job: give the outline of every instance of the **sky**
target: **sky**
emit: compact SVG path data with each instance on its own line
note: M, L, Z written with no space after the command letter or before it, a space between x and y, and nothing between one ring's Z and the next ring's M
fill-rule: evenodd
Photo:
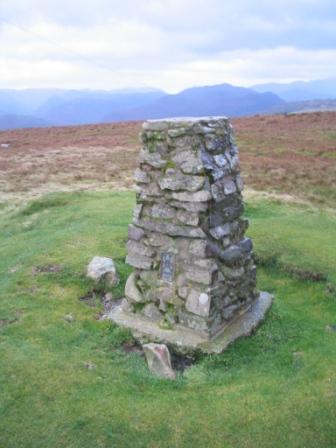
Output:
M0 0L0 88L68 88L111 89L149 87L159 88L171 93L193 86L226 83L245 86L267 82L286 82L336 77L336 0L330 0L83 0Z

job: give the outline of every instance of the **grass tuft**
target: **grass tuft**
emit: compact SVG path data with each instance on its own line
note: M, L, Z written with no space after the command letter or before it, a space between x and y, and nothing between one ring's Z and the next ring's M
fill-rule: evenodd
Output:
M63 194L57 193L53 193L46 196L36 200L32 201L24 208L17 215L27 216L47 210L51 208L58 207L63 207L68 204L67 197Z

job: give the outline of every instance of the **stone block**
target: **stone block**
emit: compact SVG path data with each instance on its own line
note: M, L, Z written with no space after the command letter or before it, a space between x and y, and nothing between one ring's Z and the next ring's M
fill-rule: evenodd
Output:
M148 270L152 268L153 264L153 260L151 258L141 255L141 253L138 254L133 252L127 255L126 258L125 262L130 265L136 268Z
M136 182L141 183L149 183L151 180L148 174L144 171L139 168L137 168L134 173L133 177Z
M150 182L152 183L145 184L141 186L137 184L134 188L136 192L140 195L140 199L145 199L148 197L159 197L161 196L161 192L159 186L154 182Z
M225 223L225 224L217 226L211 229L210 230L209 232L212 237L218 240L219 240L230 235L231 229L231 227L229 223Z
M242 192L244 188L244 184L243 180L240 175L237 175L236 179L236 183L237 189L239 192Z
M135 256L140 255L138 256L153 257L155 254L155 250L150 247L147 246L140 242L132 240L129 240L127 243L128 254L134 255Z
M176 214L177 219L181 222L187 225L193 226L197 226L199 223L199 215L196 213L194 213L182 210L178 210Z
M238 244L238 245L242 252L246 253L250 253L252 251L253 247L252 241L250 238L246 237L245 236Z
M172 198L179 201L186 202L196 202L194 203L202 202L206 202L210 200L211 199L211 195L209 191L203 190L201 190L193 193L183 192L176 192L172 193Z
M180 286L178 289L178 293L179 297L183 297L181 298L186 299L189 293L189 288L186 286Z
M197 333L207 336L209 335L209 328L206 319L194 314L180 310L178 312L178 317L180 324L195 331Z
M180 151L172 156L172 160L180 169L184 174L198 174L204 172L204 167L201 159L200 152Z
M191 312L202 317L207 317L209 316L210 306L210 298L208 294L207 293L195 290L191 290L187 298L186 303L186 309Z
M232 266L242 261L242 260L244 256L242 251L240 247L236 245L233 245L228 248L220 252L219 256L222 261L228 266Z
M185 226L162 222L156 222L148 220L139 220L135 223L144 229L169 235L170 236L183 236L193 238L201 238L206 236L204 232L201 228L197 228Z
M131 240L139 241L140 240L144 237L145 233L142 228L137 227L131 224L128 227L128 238Z
M141 270L139 274L140 279L147 285L153 287L155 287L158 281L158 275L157 271L149 270Z
M191 240L189 247L189 252L192 258L205 258L207 253L207 245L208 243L207 239L196 239L192 241Z
M227 167L228 165L229 164L227 159L224 154L217 154L219 155L214 155L214 157L213 158L217 166L221 168Z
M158 153L149 153L151 152L145 150L141 150L140 153L139 157L140 159L140 163L145 163L159 169L163 168L167 165L167 161L161 157L162 156Z
M141 215L143 208L143 204L138 204L134 207L133 214L133 218L138 219L142 218L141 217Z
M224 197L230 195L237 191L236 185L232 179L226 177L218 181L211 185L211 192L212 196L216 202L222 201L226 198Z
M175 212L174 208L164 203L156 203L152 206L151 211L151 216L155 218L162 218L169 219L174 217L176 212Z
M174 240L169 236L161 233L156 233L150 232L152 233L149 233L144 241L144 244L147 244L151 246L158 247L169 247L173 248L174 244Z
M224 147L225 149L226 147L226 143L225 139L219 136L215 135L211 135L207 134L205 137L205 145L207 150L211 152L215 152L222 151Z
M182 190L193 192L201 189L204 184L205 180L204 176L191 175L187 175L180 173L176 173L166 176L159 180L159 185L162 190L166 189L175 191Z
M186 271L185 271L187 279L194 282L206 285L210 285L212 283L213 273L208 270L195 266L186 266Z
M126 282L125 289L125 293L126 299L130 301L132 303L140 303L145 302L145 298L144 297L137 286L136 281L136 277L135 273L132 273L128 278Z
M195 213L206 212L208 209L208 203L206 202L197 202L195 203L191 202L171 201L170 200L170 204L174 207L177 208L181 208L190 212Z
M160 322L163 317L162 313L159 310L153 303L149 303L145 305L142 311L143 315L150 319L152 321L156 322Z

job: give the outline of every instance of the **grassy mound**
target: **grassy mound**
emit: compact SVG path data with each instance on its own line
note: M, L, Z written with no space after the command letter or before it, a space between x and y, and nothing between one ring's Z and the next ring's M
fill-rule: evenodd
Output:
M0 447L22 447L205 447L335 447L336 313L336 250L336 219L334 215L308 208L264 201L247 204L247 214L252 222L248 234L253 238L259 263L259 287L275 293L276 299L267 319L251 338L239 340L223 354L202 357L174 382L158 380L148 373L144 360L139 353L127 353L124 348L130 341L130 334L105 321L99 321L100 305L88 306L78 299L94 286L85 278L85 267L93 255L113 256L122 281L112 292L120 298L129 269L124 263L127 225L130 221L134 199L131 193L53 194L52 195L28 204L25 208L2 219L0 233Z

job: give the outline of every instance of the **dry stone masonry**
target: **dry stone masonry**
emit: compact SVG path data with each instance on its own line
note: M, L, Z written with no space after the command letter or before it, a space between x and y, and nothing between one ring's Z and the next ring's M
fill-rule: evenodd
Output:
M155 120L144 123L141 138L143 148L140 153L140 165L134 175L137 197L132 224L129 226L126 262L135 269L126 282L125 297L119 310L115 310L112 319L148 336L150 340L166 341L180 345L200 347L207 341L213 340L240 318L242 330L238 335L251 330L260 320L271 303L270 295L260 295L256 285L256 268L253 260L252 241L244 235L248 227L248 221L242 217L244 209L242 197L243 183L240 173L238 152L234 142L232 126L226 117L212 118L191 118Z

